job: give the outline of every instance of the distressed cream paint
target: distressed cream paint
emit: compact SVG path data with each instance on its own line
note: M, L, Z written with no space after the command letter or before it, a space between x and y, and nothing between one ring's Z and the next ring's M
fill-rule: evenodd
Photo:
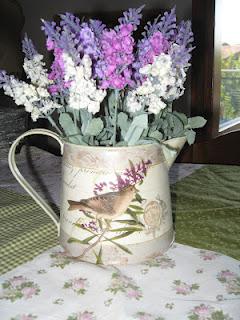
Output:
M70 255L84 261L107 264L118 264L137 263L164 252L169 248L174 239L168 173L169 169L186 140L184 137L171 139L161 145L157 144L123 147L98 147L84 146L67 143L54 133L44 129L34 129L25 133L15 140L9 151L9 165L13 174L22 186L52 219L58 228L60 243ZM62 160L62 175L60 219L47 204L26 181L18 170L15 161L15 150L21 139L32 134L43 134L55 138L61 146ZM142 162L148 163L145 174L141 173L141 179L134 183L130 181L128 185L121 189L117 188L113 189L113 184L116 185L119 177L127 179L126 173L133 168L140 170ZM103 190L96 195L95 189L100 183L104 183Z

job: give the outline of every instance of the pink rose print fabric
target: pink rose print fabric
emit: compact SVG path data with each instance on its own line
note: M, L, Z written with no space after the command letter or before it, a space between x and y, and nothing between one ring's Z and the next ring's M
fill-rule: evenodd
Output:
M112 320L240 320L240 262L236 260L218 253L178 244L174 244L166 253L155 257L136 265L110 266L95 265L71 259L59 246L52 248L31 261L1 276L0 281L0 320L101 320L105 319Z

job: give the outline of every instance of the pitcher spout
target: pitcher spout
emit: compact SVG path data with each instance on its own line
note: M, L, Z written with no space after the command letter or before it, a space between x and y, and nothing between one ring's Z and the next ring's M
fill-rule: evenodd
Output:
M177 137L179 138L174 138L163 142L162 144L162 148L163 152L168 168L170 168L174 162L184 145L187 139L185 138L187 137Z

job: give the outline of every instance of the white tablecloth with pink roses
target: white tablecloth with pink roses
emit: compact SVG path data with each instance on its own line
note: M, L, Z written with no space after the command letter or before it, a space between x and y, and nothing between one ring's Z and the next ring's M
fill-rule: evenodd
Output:
M175 244L167 253L141 264L125 266L99 266L72 260L65 255L59 246L52 248L31 261L5 274L1 278L0 307L0 320L7 320L63 320L173 320L240 320L240 262L234 259L211 251L202 250L179 244Z

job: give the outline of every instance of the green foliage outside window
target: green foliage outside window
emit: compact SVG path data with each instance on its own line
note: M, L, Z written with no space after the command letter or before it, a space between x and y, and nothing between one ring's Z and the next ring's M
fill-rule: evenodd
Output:
M220 99L221 112L220 117L222 121L233 119L240 116L240 53L235 53L224 59L222 58L221 64L222 74L221 72L222 77L221 86L221 101Z

